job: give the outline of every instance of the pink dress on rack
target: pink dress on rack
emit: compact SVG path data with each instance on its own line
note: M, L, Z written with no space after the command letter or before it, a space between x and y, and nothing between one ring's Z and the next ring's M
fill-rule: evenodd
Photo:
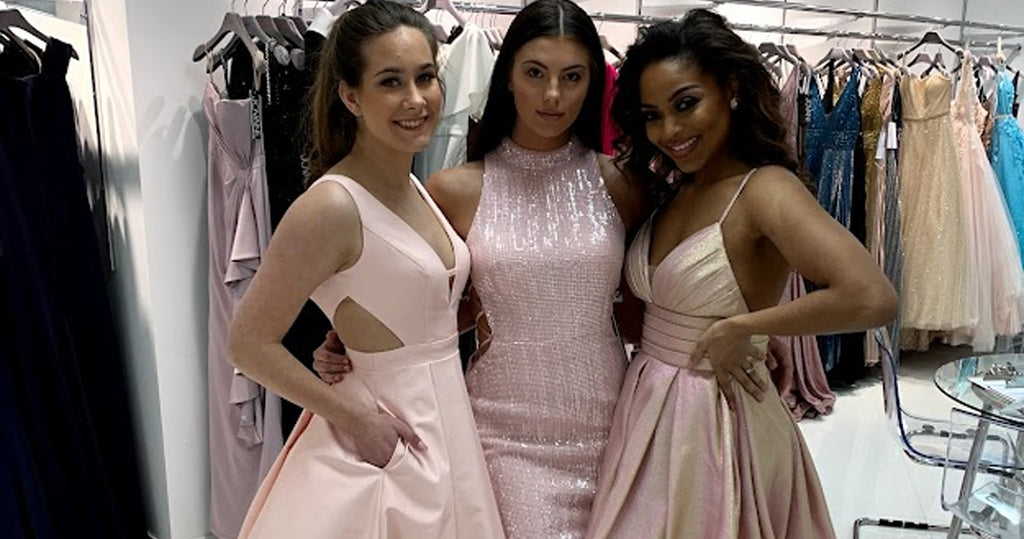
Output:
M526 150L507 139L485 157L482 194L467 242L473 257L472 279L493 334L481 344L482 355L472 364L465 378L506 533L515 539L582 538L588 522L601 458L626 366L623 347L614 329L612 308L621 273L625 242L625 230L601 176L596 153L574 139L560 149L546 152Z
M409 225L351 178L329 174L316 182L334 182L344 187L356 202L363 228L363 250L355 265L330 277L316 289L311 299L331 318L342 301L350 297L386 325L405 345L385 352L367 353L348 348L348 354L355 369L331 389L371 411L381 409L405 421L425 442L427 450L410 449L400 440L389 462L382 469L365 462L357 455L351 435L305 410L249 509L239 537L277 539L398 538L495 539L504 536L465 388L457 344L456 309L471 266L468 250L415 177L410 178L442 224L455 252L455 268L447 269L433 249Z
M615 413L615 419L599 476L599 486L587 537L598 539L702 538L707 539L762 538L825 539L834 537L831 520L813 463L794 421L778 394L771 389L761 403L735 385L740 396L736 411L729 410L706 359L695 367L689 367L690 353L701 334L716 321L749 311L732 270L722 235L722 224L753 171L750 171L719 221L697 232L675 247L656 268L649 265L652 220L643 225L627 255L626 276L635 295L646 302L641 352L630 364ZM756 367L762 379L769 378L763 362ZM762 337L754 342L763 348L768 340Z
M964 220L967 230L971 276L969 287L971 300L978 313L978 324L969 331L954 332L950 340L955 344L971 343L975 351L992 351L995 347L997 335L1015 335L1020 331L1022 318L1021 303L1024 286L1024 274L1011 220L1000 188L977 128L975 114L984 115L984 108L978 103L976 86L972 76L961 77L953 105L953 124L961 174L964 208ZM968 52L964 67L971 67L973 59Z

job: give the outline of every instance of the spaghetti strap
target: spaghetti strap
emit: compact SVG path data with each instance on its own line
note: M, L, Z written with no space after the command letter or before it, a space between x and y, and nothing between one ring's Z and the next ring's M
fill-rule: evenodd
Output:
M742 192L749 179L758 168L753 168L747 173L721 217L718 222L719 224L723 223Z

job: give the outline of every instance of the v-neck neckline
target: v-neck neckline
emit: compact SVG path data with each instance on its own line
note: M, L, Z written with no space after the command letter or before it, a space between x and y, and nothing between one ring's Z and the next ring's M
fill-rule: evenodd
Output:
M443 216L439 215L439 211L417 183L416 179L410 176L409 180L413 185L423 202L428 208L447 238L452 255L453 267L448 267L441 255L429 242L426 238L414 229L406 220L396 213L357 181L350 177L340 174L332 174L336 176L348 179L354 184L396 221L412 236L418 239L419 243L434 256L431 257L449 275L456 272L458 267L458 251L452 238L452 232Z

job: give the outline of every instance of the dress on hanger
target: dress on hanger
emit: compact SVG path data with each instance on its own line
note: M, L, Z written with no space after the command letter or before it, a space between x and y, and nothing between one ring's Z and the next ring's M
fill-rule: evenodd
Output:
M439 170L458 166L466 163L470 116L481 111L486 100L487 90L496 57L482 28L468 22L450 47L447 56L441 67L440 78L445 82L445 94L444 105L438 125L427 148L416 156L413 171L423 182Z
M824 99L818 88L817 80L812 78L810 84L809 119L806 138L806 156L808 172L817 184L817 199L824 209L846 228L851 229L853 217L853 188L856 165L856 151L860 136L860 118L857 88L859 83L859 70L853 70L834 107L827 111L825 99L831 99L832 91L827 91ZM841 337L836 334L818 337L820 352L826 371L831 371L840 359Z
M875 254L876 258L899 297L902 287L903 254L901 240L898 159L900 120L898 84L898 75L892 74L884 77L880 101L883 128L880 134L876 157L878 210L875 216L875 226L879 240ZM899 350L901 319L898 309L894 319L887 327L888 344L895 360L899 360Z
M923 330L923 334L903 331L903 347L927 348L928 332L943 332L973 327L977 320L977 313L972 311L968 293L970 274L961 177L950 111L952 84L947 74L935 73L922 78L911 74L903 75L900 86L904 127L902 136L899 167L902 239L904 258L901 305L903 328Z
M799 153L797 144L799 127L799 105L798 101L800 69L795 67L790 72L780 90L781 97L780 108L783 117L786 121L787 137L787 141L795 159L798 158Z
M282 446L280 398L235 370L227 361L227 334L235 310L257 269L270 239L270 215L261 138L252 138L252 108L259 103L253 99L227 99L210 80L204 98L204 108L210 128L208 184L209 272L209 334L208 353L211 489L210 509L211 529L216 536L224 539L237 537L248 506Z
M465 389L457 345L456 310L469 273L469 252L415 177L409 177L444 228L454 250L455 268L447 269L433 249L413 229L353 179L330 174L317 182L335 182L345 188L356 202L363 228L363 250L355 265L326 279L311 296L324 313L332 316L343 299L352 298L390 329L405 345L393 350L370 353L347 349L354 369L331 389L368 410L382 410L404 420L426 445L425 451L410 448L400 439L389 462L381 469L360 459L350 434L331 425L326 419L305 410L252 504L239 538L267 538L300 537L304 539L424 537L451 539L491 539L504 537Z
M492 332L480 344L480 355L465 375L473 410L507 535L518 538L581 538L588 523L600 463L626 366L624 349L613 327L613 299L620 280L626 232L601 176L596 153L574 138L562 148L545 152L527 150L507 139L485 157L481 198L467 242L473 257L472 280Z
M1005 69L1000 69L997 75L996 104L990 151L990 158L1011 216L1015 230L1019 249L1024 257L1024 134L1016 118L1010 113L1014 97L1014 88L1009 75Z
M973 331L953 335L953 344L971 343L975 351L993 351L996 335L1014 335L1020 330L1022 289L1024 285L1024 273L1015 237L995 175L977 131L974 114L979 106L973 76L961 77L953 107L953 120L963 183L965 220L968 229L972 275L970 293L978 309L978 322ZM964 73L969 73L974 60L967 52L964 61Z
M615 419L599 476L599 486L587 538L618 538L826 538L835 537L825 499L810 455L788 410L775 391L769 388L762 403L736 385L738 400L735 411L729 409L706 359L694 368L688 364L698 336L716 321L749 311L734 276L723 238L723 224L753 170L744 179L720 220L682 241L654 268L649 261L652 219L642 227L627 256L626 277L635 295L646 302L641 352L630 364L615 412ZM763 361L755 367L763 380L769 376ZM755 344L764 349L768 338L754 338Z

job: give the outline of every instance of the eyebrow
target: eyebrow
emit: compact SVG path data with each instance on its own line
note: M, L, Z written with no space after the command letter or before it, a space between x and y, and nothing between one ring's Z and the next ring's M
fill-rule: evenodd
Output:
M522 62L525 64L534 64L546 70L549 68L544 64L536 60L529 59ZM575 69L586 68L586 66L582 64L577 64L563 69L562 72L570 71Z
M675 91L672 94L668 99L668 101L674 101L678 96L686 91L696 88L700 85L697 84L688 84L679 88ZM646 108L650 108L655 109L658 107L652 104L646 103L641 103L640 106L641 109Z
M381 70L373 75L376 77L385 74L400 74L404 71L402 69L394 67L389 67ZM434 63L428 63L430 62L422 64L418 67L418 71L422 71L427 69L436 67Z

